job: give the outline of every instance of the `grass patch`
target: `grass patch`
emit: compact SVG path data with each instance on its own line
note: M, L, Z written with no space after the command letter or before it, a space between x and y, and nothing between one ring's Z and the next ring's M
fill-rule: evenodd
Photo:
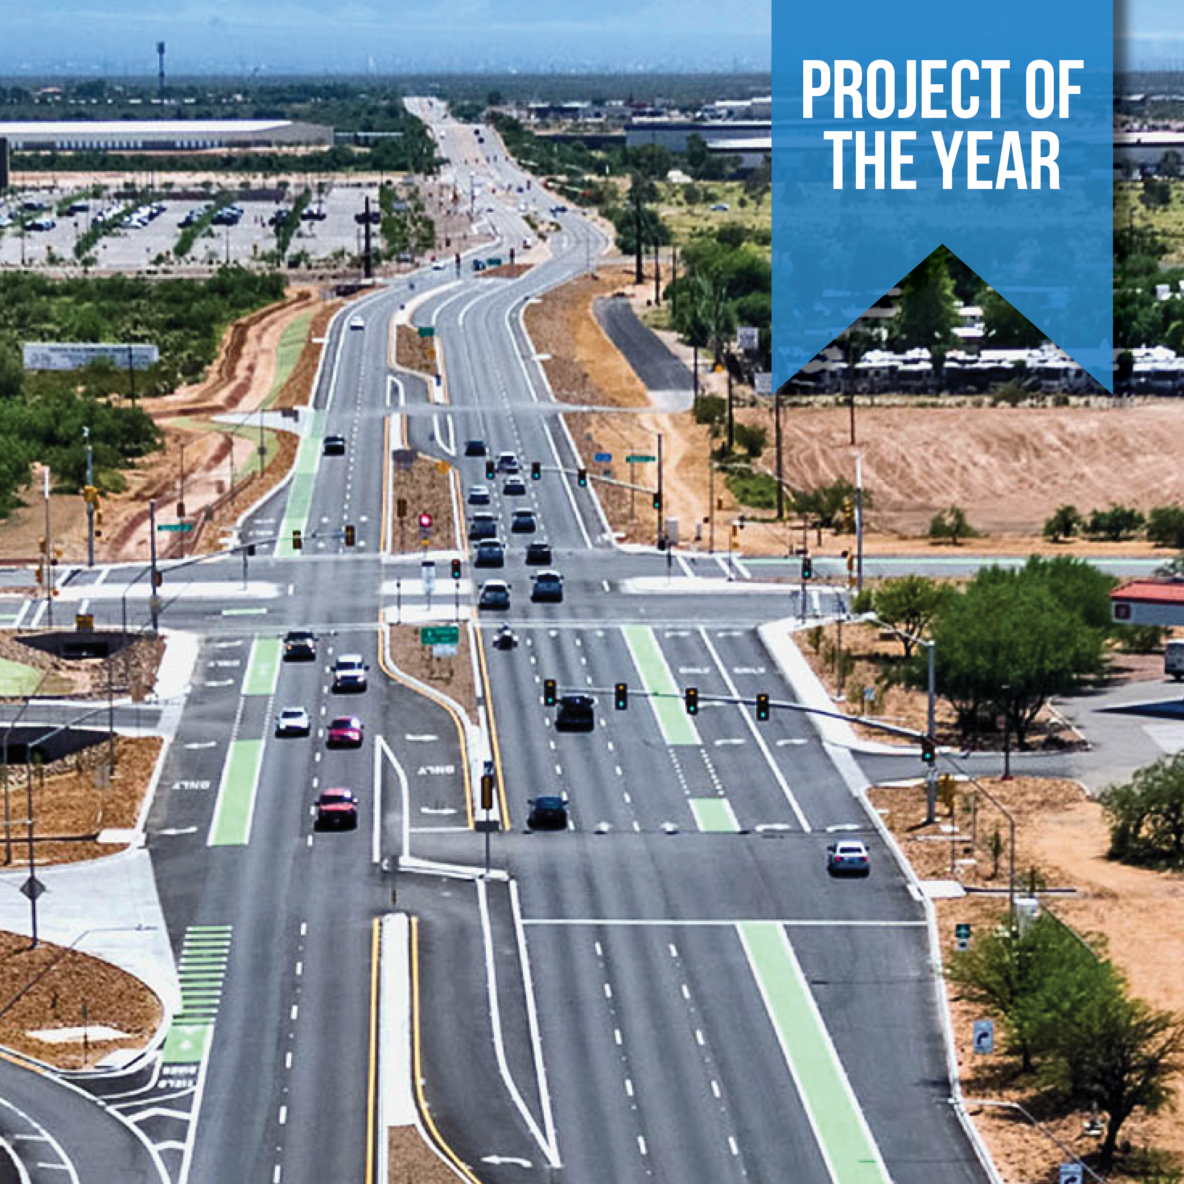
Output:
M31 666L5 659L0 659L0 697L19 697L36 693L47 694L56 694L65 693L73 689L69 681Z
M698 233L711 232L728 223L737 224L751 230L770 230L772 223L772 198L766 193L758 203L745 195L742 182L694 182L701 200L692 206L684 201L684 191L692 187L682 183L662 182L658 186L660 196L657 206L663 221L667 224L676 243L685 243ZM729 209L725 211L713 211L710 206L720 203L727 204ZM771 244L760 247L767 257L771 257Z
M775 509L777 484L775 479L770 475L748 471L728 473L725 479L726 486L730 492L742 506L768 510Z

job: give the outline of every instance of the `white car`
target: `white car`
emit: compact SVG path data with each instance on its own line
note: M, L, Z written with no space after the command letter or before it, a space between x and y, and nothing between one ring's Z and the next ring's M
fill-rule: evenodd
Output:
M447 269L447 263L443 260L438 259L432 263L432 271L441 271Z
M355 315L349 320L349 328L351 331L358 330L364 330L365 326L365 321L361 316Z
M361 654L341 654L336 659L333 669L333 692L365 691L367 687L366 671L368 667Z
M832 875L848 874L866 876L870 874L870 865L868 851L863 842L852 840L844 840L830 844L827 848L827 870Z
M276 737L309 736L311 728L310 717L305 709L298 707L289 707L282 710L276 719L275 732Z

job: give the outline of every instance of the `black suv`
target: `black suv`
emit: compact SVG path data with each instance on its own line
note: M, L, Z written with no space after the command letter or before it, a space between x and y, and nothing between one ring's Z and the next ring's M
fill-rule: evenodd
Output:
M529 800L530 808L527 819L527 826L531 829L566 829L568 816L566 797L558 795L541 795Z
M285 635L283 645L283 657L285 661L310 660L316 660L316 635L310 631L300 630L292 630Z
M583 694L569 694L559 698L555 726L557 731L593 731L595 727L594 710L594 700L591 696Z

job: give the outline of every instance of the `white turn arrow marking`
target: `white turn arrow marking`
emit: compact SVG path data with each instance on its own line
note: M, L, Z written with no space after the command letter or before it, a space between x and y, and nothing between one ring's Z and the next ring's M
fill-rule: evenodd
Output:
M715 635L721 638L743 636L743 630L719 630Z
M160 836L174 836L191 834L197 831L197 826L191 826L182 828L173 828L163 829L157 832Z
M241 640L234 640L230 641L224 641L213 643L211 648L220 650L239 647L243 644Z
M510 1156L503 1156L494 1154L482 1157L481 1161L493 1165L511 1165L518 1166L529 1169L532 1165L531 1161L523 1158Z
M690 666L681 666L677 669L680 675L706 675L710 673L710 667Z
M457 813L456 808L444 807L440 808L426 807L420 807L420 812L425 814L438 815L452 815Z
M232 685L235 680L233 679L225 679L223 680L208 680L204 682L203 686L210 688L214 688Z
M405 740L409 742L430 742L438 740L438 736L434 734L405 734Z
M740 675L760 675L766 672L765 666L738 666L733 668L733 673Z
M778 747L790 745L795 746L806 744L807 742L805 738L782 738L775 741L775 745Z
M191 750L204 749L216 747L218 743L217 741L208 741L206 742L189 742L184 745L184 749Z
M664 636L668 638L680 638L689 636L689 630L669 630L665 632Z
M723 738L714 740L714 746L727 746L742 745L746 743L745 738Z

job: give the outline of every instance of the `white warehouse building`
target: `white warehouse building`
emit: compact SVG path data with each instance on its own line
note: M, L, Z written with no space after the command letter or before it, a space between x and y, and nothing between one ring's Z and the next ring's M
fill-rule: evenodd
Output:
M332 146L334 129L323 125L274 119L270 120L161 120L0 122L0 139L7 139L10 151L185 151L219 149L307 146Z

